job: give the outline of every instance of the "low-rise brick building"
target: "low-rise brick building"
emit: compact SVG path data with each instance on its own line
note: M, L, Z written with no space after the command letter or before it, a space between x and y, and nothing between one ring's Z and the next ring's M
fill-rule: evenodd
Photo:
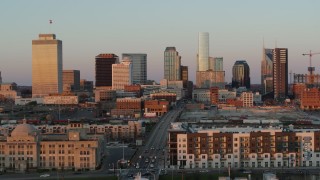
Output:
M164 100L147 100L144 102L145 112L146 113L156 113L156 116L161 116L168 112L169 108L169 106L170 106L168 101Z

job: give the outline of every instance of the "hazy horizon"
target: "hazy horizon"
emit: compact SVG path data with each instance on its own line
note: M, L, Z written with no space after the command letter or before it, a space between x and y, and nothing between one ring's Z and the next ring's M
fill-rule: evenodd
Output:
M189 79L195 81L196 59L198 47L198 32L210 32L210 57L224 57L224 69L226 73L226 82L231 82L233 64L237 60L246 60L250 67L251 84L260 84L260 72L262 55L263 39L266 48L282 47L288 49L289 70L293 73L306 73L309 65L309 58L301 55L310 51L320 52L320 24L318 23L320 15L318 9L320 1L312 0L303 1L293 0L278 1L274 0L260 2L252 0L244 1L128 1L105 1L101 0L89 1L42 1L38 0L26 1L5 0L1 2L0 11L1 28L0 39L0 54L2 78L4 82L15 82L19 85L31 85L32 79L31 73L32 65L31 54L32 40L37 39L40 33L55 33L58 39L63 40L63 69L76 69L81 71L81 78L94 81L95 56L101 53L113 53L121 57L122 53L145 53L148 57L148 79L159 81L163 76L163 54L166 47L174 45L182 58L180 63L189 67ZM312 62L318 74L320 70L320 55L313 57ZM53 24L49 25L49 20L53 20Z

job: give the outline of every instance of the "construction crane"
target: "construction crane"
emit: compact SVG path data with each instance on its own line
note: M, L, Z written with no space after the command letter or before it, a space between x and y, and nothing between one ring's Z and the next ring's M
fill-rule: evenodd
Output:
M310 53L301 54L304 56L307 56L305 55L309 56L309 66L308 68L310 79L309 83L312 84L314 83L314 76L313 72L315 71L315 67L312 67L312 56L318 54L320 54L320 52L316 53L312 53L311 49L310 52Z

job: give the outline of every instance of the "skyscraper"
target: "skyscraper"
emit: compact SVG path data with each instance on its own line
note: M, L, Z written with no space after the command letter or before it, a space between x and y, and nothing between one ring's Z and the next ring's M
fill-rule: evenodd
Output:
M198 48L197 65L197 71L207 71L209 68L209 33L207 32L201 32L199 33L198 44Z
M288 49L286 48L275 48L273 51L273 80L274 98L277 99L282 99L287 97L288 93Z
M180 57L178 52L177 52L175 47L167 47L164 52L164 79L171 81L181 80L181 69L180 71L181 65L181 55Z
M209 57L209 69L211 69L213 71L223 71L223 57Z
M188 78L188 66L181 66L181 79L183 82L183 87L186 88L187 88Z
M269 49L263 48L263 52L261 64L261 81L262 93L263 95L269 93L273 91L273 49Z
M131 85L132 83L132 64L130 60L129 59L125 59L119 64L112 64L112 89L117 90L124 90L124 86L127 85Z
M214 57L214 63L215 63L214 67L215 67L214 71L223 71L223 57Z
M2 83L2 79L1 72L0 70L0 85Z
M248 89L250 89L250 70L249 66L245 60L237 60L234 65L232 71L233 76L232 79L232 87L237 88L245 86Z
M147 78L147 54L141 54L127 53L123 53L122 55L122 59L126 59L127 58L131 60L132 66L132 80L133 84L146 84Z
M79 91L80 89L80 71L78 70L63 70L63 91L66 92L72 92Z
M96 87L111 87L112 85L112 64L116 64L119 63L118 56L114 54L99 54L99 55L95 57L95 69Z
M57 40L55 34L39 34L39 40L32 40L32 97L42 97L49 94L57 93L61 93L63 89L62 80L63 76L62 75L62 42L61 40Z

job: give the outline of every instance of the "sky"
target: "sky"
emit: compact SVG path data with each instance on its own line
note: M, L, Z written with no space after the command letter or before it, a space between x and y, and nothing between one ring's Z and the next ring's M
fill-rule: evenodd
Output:
M309 66L309 58L301 55L310 51L320 52L320 0L270 0L266 1L258 0L168 0L68 0L33 0L29 1L19 0L1 0L0 5L0 69L3 81L8 82L15 82L19 85L32 85L32 40L37 39L39 33L54 33L63 43L63 69L77 69L81 71L81 78L94 81L95 65L95 56L101 53L113 53L121 57L121 53L146 53L148 57L148 79L152 79L158 82L163 78L163 54L166 47L174 45L181 56L182 65L189 66L189 79L195 81L197 46L198 48L198 32L210 32L210 56L215 57L220 56L224 57L224 69L226 73L226 82L231 82L233 65L236 60L246 60L250 67L251 83L260 83L260 72L263 42L266 48L288 48L289 71L293 73L307 73L307 66ZM312 57L312 63L316 68L316 73L320 73L320 55ZM53 24L49 25L49 20L53 20Z

